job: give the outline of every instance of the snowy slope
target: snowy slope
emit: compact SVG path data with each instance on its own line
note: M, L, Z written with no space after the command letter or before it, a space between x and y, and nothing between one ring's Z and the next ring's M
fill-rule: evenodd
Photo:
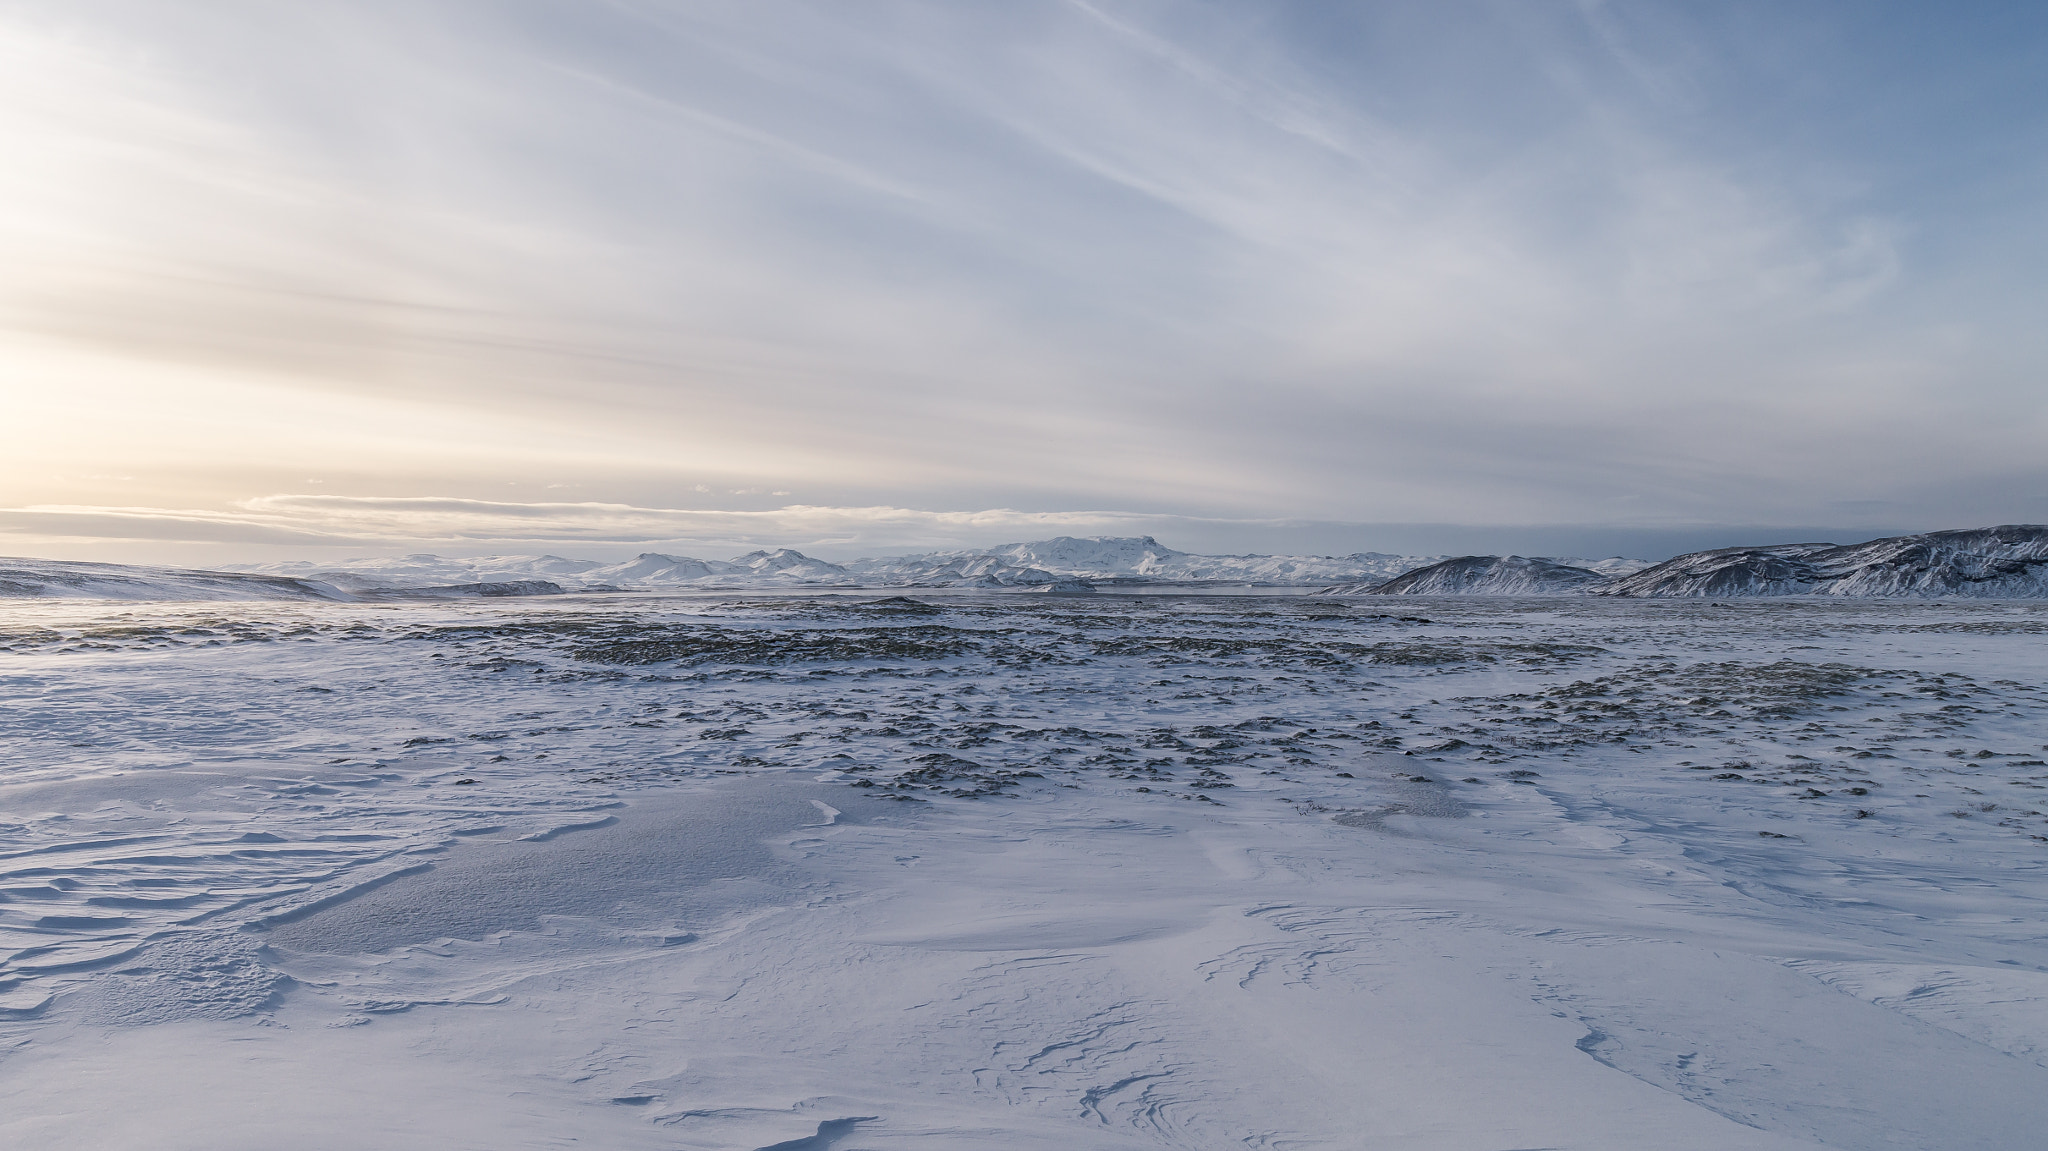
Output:
M456 599L469 598L499 598L564 594L565 589L551 581L530 579L494 580L463 584L399 589L377 589L354 593L360 598L372 601L398 600L422 598Z
M1803 594L1856 597L1902 596L1925 597L2035 598L2048 596L2048 526L2009 525L1993 528L1954 530L1885 538L1848 546L1818 543L1723 549L1682 555L1593 590L1595 594L1623 596L1761 596Z
M464 559L444 558L430 553L387 557L370 557L336 562L292 561L228 566L233 570L323 581L348 590L417 588L543 579L565 585L584 584L587 574L604 566L598 561L568 559L552 555L475 557Z
M1470 556L1450 559L1406 571L1390 580L1373 580L1328 587L1320 595L1399 594L1468 595L1517 595L1574 593L1605 585L1611 577L1628 574L1653 566L1647 561L1619 558L1588 560L1575 558Z
M1048 572L1008 564L992 556L968 555L897 564L864 561L846 565L832 564L790 549L754 552L728 561L705 560L646 553L631 561L592 568L583 574L584 583L630 587L832 585L966 587L1013 587L1046 584L1059 578Z
M426 554L321 562L299 561L238 566L238 570L321 580L360 590L541 579L566 587L679 588L828 586L1029 588L1051 585L1080 589L1075 581L1222 582L1285 586L1386 579L1440 558L1368 553L1339 556L1196 555L1168 548L1149 537L1062 538L983 549L937 552L830 563L791 549L764 550L722 561L647 552L631 560L609 563L552 556L507 556L452 559Z
M1592 559L1572 557L1537 557L1559 565L1580 568L1605 576L1615 576L1628 575L1654 566L1653 561L1620 557L1610 557L1602 559Z
M1069 578L1038 567L1019 564L1007 558L981 552L945 552L909 556L856 560L844 565L862 583L874 586L1027 586Z
M1480 595L1542 595L1575 593L1607 582L1608 577L1589 570L1543 559L1517 556L1470 556L1455 558L1415 570L1378 585L1332 589L1331 594Z
M761 550L725 562L645 552L631 560L610 563L553 556L501 556L458 559L426 554L319 562L301 561L240 565L241 570L320 579L354 590L418 588L459 584L545 580L569 589L610 587L785 586L852 582L845 569L789 549Z
M621 586L647 586L654 587L682 585L702 580L734 576L741 570L737 564L655 553L643 553L631 560L592 568L583 574L588 582Z
M770 580L778 582L825 582L852 583L847 568L810 557L789 548L755 551L735 558L731 562L734 566L758 580Z
M0 560L0 598L101 599L148 601L246 601L261 600L380 601L419 599L495 598L561 594L565 589L551 581L531 578L500 578L393 588L368 578L350 579L345 571L330 581L293 576L229 571L208 571L16 558ZM472 574L458 567L414 565L418 578L443 579Z
M857 560L846 567L866 579L917 581L952 563L989 557L1023 568L1087 580L1143 580L1161 582L1232 582L1274 586L1325 584L1389 578L1440 558L1361 553L1344 556L1243 555L1202 555L1177 551L1147 537L1059 537L1050 540L1002 545L988 549Z
M186 600L336 600L352 598L340 588L314 579L231 572L141 567L128 565L0 557L0 598L64 598L181 601Z
M894 586L1025 587L1057 583L1070 578L1035 567L1018 565L998 556L970 553L927 557L905 557L897 561L867 561L867 566L849 565L864 582Z

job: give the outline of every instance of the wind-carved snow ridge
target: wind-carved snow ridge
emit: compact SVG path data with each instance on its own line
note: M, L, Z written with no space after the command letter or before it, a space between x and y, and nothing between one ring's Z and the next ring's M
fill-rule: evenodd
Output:
M2048 1078L2039 1025L2048 989L2039 925L2048 914L2048 602L1791 599L1737 612L1709 600L1579 596L1348 600L1301 596L918 594L904 591L155 604L26 599L0 607L0 1143L15 1148L254 1146L295 1130L376 1130L381 1146L1090 1148L1542 1147L1729 1149L2031 1146Z

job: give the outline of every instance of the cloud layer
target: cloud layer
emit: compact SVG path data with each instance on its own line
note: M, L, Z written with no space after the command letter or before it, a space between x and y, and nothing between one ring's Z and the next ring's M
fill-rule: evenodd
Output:
M886 506L836 507L793 505L750 511L661 508L595 502L519 502L427 497L277 496L247 500L228 510L51 505L0 509L0 549L104 557L144 550L179 561L216 562L229 550L248 557L290 558L430 550L455 555L565 553L574 557L614 559L652 550L712 558L768 547L795 547L823 558L840 560L938 550L972 549L1061 535L1151 535L1195 553L1334 554L1374 550L1411 555L1464 554L1487 551L1578 556L1622 555L1653 559L1726 544L1862 539L1901 532L1864 526L1824 528L1696 523L1655 528L1572 525L1471 525L1228 518L1111 510L1027 512L1010 509L940 512Z
M1144 531L1185 518L1110 511L1027 513L1002 508L968 512L933 512L891 507L825 507L794 505L760 511L720 511L639 507L625 504L552 502L530 503L423 497L380 498L280 495L249 500L227 511L156 508L46 505L0 510L0 532L52 539L116 539L190 544L237 543L321 548L439 544L473 552L480 544L531 543L610 550L627 545L685 544L710 551L798 543L846 555L863 545L944 547L1064 534Z
M134 506L183 508L237 530L467 540L507 520L554 525L534 537L829 539L887 524L906 539L999 506L1111 528L1130 506L1206 523L1292 520L1493 524L1856 523L1934 527L2048 517L2041 261L2044 127L2026 47L2045 33L2022 13L1912 21L1882 5L1168 3L425 3L163 5L83 0L0 7L0 116L17 174L0 191L0 383L21 433L0 467L15 523L64 521L77 539L139 522ZM356 499L282 503L259 494L300 490Z

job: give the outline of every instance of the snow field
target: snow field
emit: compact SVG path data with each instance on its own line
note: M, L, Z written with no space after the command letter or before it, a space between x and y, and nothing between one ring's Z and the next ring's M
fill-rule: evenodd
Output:
M0 1140L21 1147L1073 1147L2015 1147L2033 1138L2048 1080L2043 785L2041 604L1447 600L1347 607L1295 598L843 596L406 605L10 605L0 644L9 746L0 775Z

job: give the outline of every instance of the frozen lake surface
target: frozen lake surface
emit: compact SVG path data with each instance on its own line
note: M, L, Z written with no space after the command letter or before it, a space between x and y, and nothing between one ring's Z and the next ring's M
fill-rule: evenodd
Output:
M0 1145L12 1148L1395 1148L2011 1148L2037 1145L2048 1114L2048 602L1409 600L1355 604L1304 596L832 596L567 597L434 605L11 602L0 608Z

